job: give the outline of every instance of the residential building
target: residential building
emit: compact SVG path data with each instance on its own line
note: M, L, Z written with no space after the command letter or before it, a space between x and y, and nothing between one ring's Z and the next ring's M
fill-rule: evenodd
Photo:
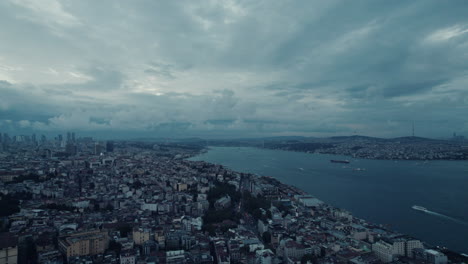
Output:
M98 230L92 230L73 234L69 236L63 237L59 239L59 248L61 252L65 254L68 258L74 256L79 256L92 255L102 253L107 249L108 245L108 236L106 232L102 232Z

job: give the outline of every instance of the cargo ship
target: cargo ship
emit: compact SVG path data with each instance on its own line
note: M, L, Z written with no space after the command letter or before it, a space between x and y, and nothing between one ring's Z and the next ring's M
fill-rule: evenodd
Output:
M343 163L347 164L351 162L347 160L330 160L330 162L335 163Z

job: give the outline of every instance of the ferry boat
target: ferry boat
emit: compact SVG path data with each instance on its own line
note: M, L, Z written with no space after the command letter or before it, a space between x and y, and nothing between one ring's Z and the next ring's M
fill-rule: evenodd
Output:
M426 213L430 211L424 207L415 205L414 206L413 204L412 209L424 212L426 212Z
M330 160L330 162L335 163L343 163L347 164L351 162L348 160Z

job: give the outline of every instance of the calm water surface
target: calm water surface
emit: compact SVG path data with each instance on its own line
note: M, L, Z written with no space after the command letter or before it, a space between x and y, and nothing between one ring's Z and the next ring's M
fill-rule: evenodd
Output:
M204 161L223 165L233 170L274 177L286 184L297 186L329 204L351 211L356 216L375 223L390 225L391 229L417 237L433 245L445 246L458 252L468 253L468 161L397 161L354 159L342 156L302 153L253 148L223 147L212 147L209 151L191 159ZM433 213L425 213L411 209L412 205L421 205ZM329 159L349 159L350 164L331 163ZM355 171L356 168L366 169L363 171Z

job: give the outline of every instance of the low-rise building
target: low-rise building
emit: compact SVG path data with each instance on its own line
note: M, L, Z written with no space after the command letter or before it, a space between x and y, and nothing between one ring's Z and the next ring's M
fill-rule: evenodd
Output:
M84 232L76 233L69 236L63 237L59 239L59 248L61 252L67 256L67 258L74 256L79 256L92 255L102 253L107 249L108 245L108 237L107 233L97 230L93 230Z
M448 259L446 255L440 252L435 250L430 249L425 251L426 260L430 263L433 264L446 264L448 261Z
M147 228L134 228L133 231L133 239L136 245L143 245L146 241L150 240L151 234L151 230Z

